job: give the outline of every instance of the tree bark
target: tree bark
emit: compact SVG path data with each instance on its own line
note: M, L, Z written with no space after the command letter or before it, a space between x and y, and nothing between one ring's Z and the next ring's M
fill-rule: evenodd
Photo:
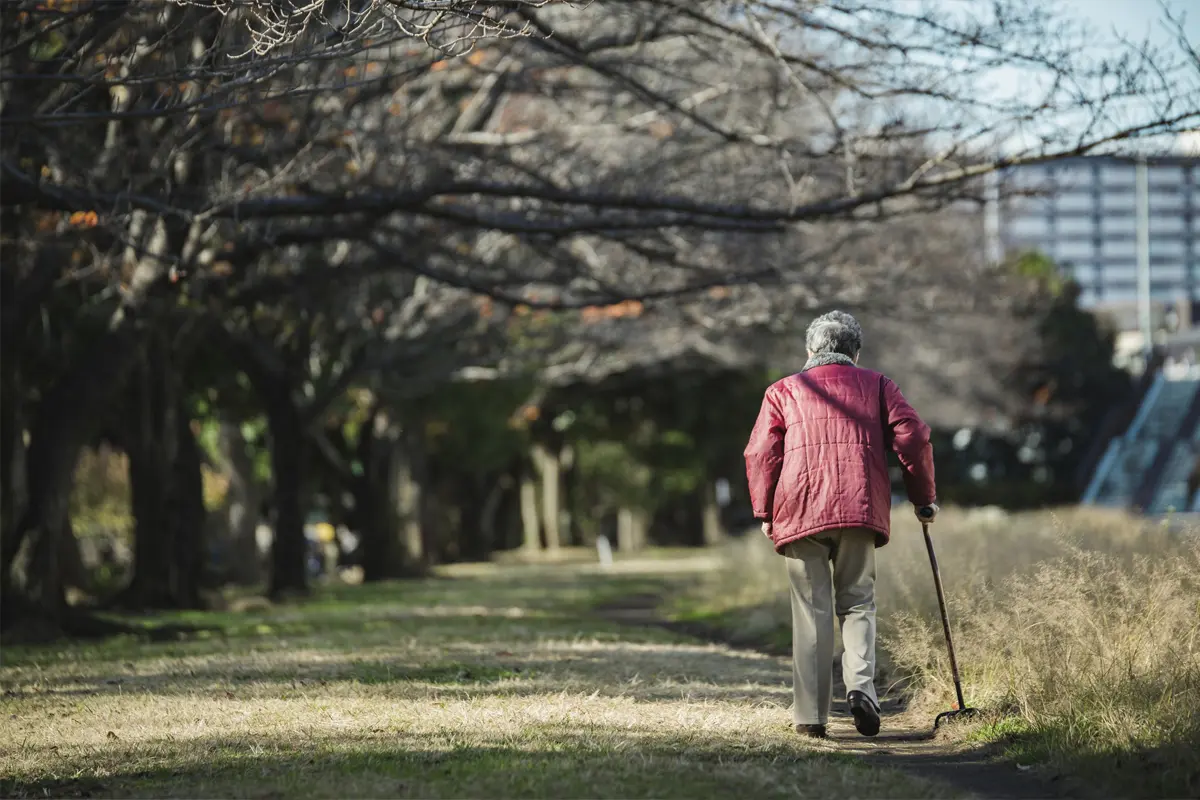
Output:
M560 532L565 537L565 542L571 545L583 545L576 505L576 498L578 487L578 471L575 460L575 449L569 444L564 444L559 459L562 472L562 497L560 501L560 507L562 511L562 518L565 522L565 530Z
M274 598L307 593L306 548L302 502L305 434L299 411L286 384L281 383L272 387L264 398L268 420L273 478L273 496L275 508L274 533L271 555L270 595Z
M623 507L618 510L617 530L618 550L622 552L631 552L639 550L645 546L646 536L646 513L640 510L628 507Z
M362 545L364 581L374 581L414 577L426 571L425 543L423 536L423 513L422 460L414 455L414 447L420 444L413 436L392 426L383 412L377 410L363 427L357 452L364 473L354 484L356 513Z
M31 428L29 446L26 452L26 484L29 494L14 535L7 542L3 556L4 598L0 603L4 608L0 624L6 626L20 620L53 628L61 624L65 603L58 558L61 537L67 529L70 491L78 456L101 420L101 412L120 388L136 354L136 333L126 324L99 338L93 349L78 361L78 365L49 390L38 406Z
M479 534L487 552L480 554L485 561L498 547L499 541L497 535L497 520L502 502L507 488L511 487L511 477L504 472L491 484L491 488L481 508L479 524Z
M488 486L494 486L493 475L458 475L456 485L456 505L459 511L458 550L460 560L478 562L487 560L493 548L492 540L484 529L484 517L489 513L493 513L496 501L491 498L495 493L495 488L489 493Z
M177 450L172 476L171 494L173 510L169 520L172 530L172 598L175 605L184 608L201 608L200 588L207 556L205 536L206 524L200 449L191 426L191 420L182 406L176 413L177 427Z
M263 497L263 489L254 474L254 464L246 450L247 444L239 426L227 421L221 421L218 433L218 447L223 470L228 474L229 483L223 506L220 512L224 554L221 578L236 585L249 586L259 583L263 578L256 534Z
M420 438L413 426L408 426L395 443L391 453L391 467L392 507L399 524L405 569L408 574L420 573L427 562L427 550L424 538L424 521L425 515L423 491L424 461Z
M142 360L129 381L128 399L123 416L127 419L126 448L128 454L132 509L135 522L134 561L132 579L122 598L122 604L135 608L170 608L176 605L172 590L173 550L170 499L172 470L177 452L176 394L162 341L148 342Z
M527 467L523 465L520 478L519 492L520 510L523 532L522 548L528 555L535 555L540 551L539 520L537 497L537 488L534 478L529 472Z
M7 352L0 364L0 552L9 553L10 542L15 542L19 510L24 504L24 490L21 479L24 469L24 450L20 380L13 357L13 353ZM9 558L4 558L4 565L9 564Z
M561 548L560 527L560 493L561 473L558 453L540 444L535 444L531 451L534 464L540 479L541 521L546 550L551 554L557 554Z
M702 521L703 541L706 546L714 546L720 544L725 538L725 531L721 520L720 507L717 505L715 487L711 481L706 481L702 488Z
M376 409L360 430L357 455L364 472L354 482L355 514L362 552L363 581L378 581L402 577L404 571L398 519L390 503L392 462L390 450L394 445L395 432L389 431L386 416Z

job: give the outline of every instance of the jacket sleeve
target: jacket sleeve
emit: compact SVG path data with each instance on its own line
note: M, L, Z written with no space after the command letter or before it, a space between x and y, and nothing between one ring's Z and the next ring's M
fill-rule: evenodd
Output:
M749 490L755 519L771 521L776 487L781 473L786 425L783 414L769 389L764 397L759 414L744 452Z
M914 505L921 506L933 504L936 500L936 492L932 446L930 442L930 429L906 400L897 385L888 378L883 378L885 419L884 426L892 448L897 455L903 469L903 478L908 498Z

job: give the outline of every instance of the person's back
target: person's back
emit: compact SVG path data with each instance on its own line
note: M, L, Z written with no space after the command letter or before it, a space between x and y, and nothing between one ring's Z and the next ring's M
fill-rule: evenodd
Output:
M873 683L875 662L874 549L887 543L890 533L891 486L887 466L887 451L897 452L909 500L933 518L937 511L929 428L909 405L894 382L882 374L856 366L861 347L861 329L851 315L833 311L813 322L806 335L809 359L802 371L769 386L744 455L754 514L780 554L786 556L792 587L794 679L793 720L799 732L823 737L831 701L832 621L834 609L843 623L843 675L858 730L870 736L879 731L878 702Z
M891 491L886 454L894 449L900 459L910 500L920 507L934 503L933 465L928 429L891 380L881 374L840 360L819 364L777 382L767 389L762 413L746 448L747 471L756 518L772 521L772 539L779 553L791 541L825 530L854 526L871 528L884 544L889 534Z

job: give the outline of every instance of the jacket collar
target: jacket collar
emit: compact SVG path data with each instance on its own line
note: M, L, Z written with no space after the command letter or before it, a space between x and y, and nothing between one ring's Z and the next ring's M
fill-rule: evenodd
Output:
M846 355L839 353L825 353L815 355L806 362L801 372L807 371L816 367L835 364L855 366L854 360Z

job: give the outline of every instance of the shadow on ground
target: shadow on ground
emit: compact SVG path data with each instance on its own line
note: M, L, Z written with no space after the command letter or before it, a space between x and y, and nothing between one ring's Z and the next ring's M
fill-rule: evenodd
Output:
M894 796L900 778L879 772L869 782L854 758L775 742L765 746L724 744L717 747L698 740L681 747L678 738L646 728L589 732L565 723L550 723L516 737L467 746L451 737L430 737L397 730L378 730L365 737L332 737L295 744L252 738L207 738L139 743L169 753L185 748L191 756L157 769L122 769L122 743L113 742L101 759L114 765L105 777L74 778L0 782L0 794L7 797L169 796L183 787L187 796L247 796L246 787L257 786L254 797L289 797L299 789L327 796L450 797L498 796L507 797L669 797L763 795L887 797ZM522 743L531 739L540 743L532 748ZM64 763L62 773L70 773L73 765Z

